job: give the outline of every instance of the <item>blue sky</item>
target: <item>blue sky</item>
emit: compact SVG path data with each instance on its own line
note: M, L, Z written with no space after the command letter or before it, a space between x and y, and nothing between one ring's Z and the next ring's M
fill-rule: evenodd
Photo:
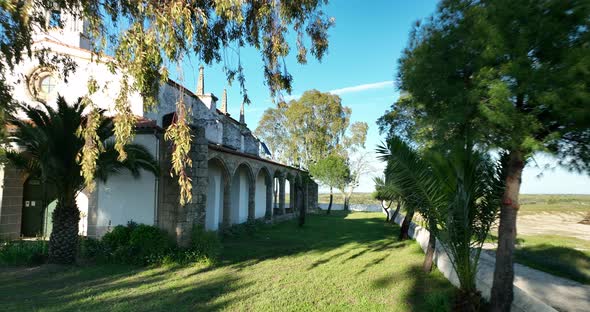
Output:
M420 19L426 18L435 11L437 1L428 0L412 1L384 1L334 0L323 10L329 15L335 17L336 25L329 33L330 44L328 53L321 63L309 56L307 65L298 65L293 54L287 60L287 67L294 79L292 96L297 96L310 89L317 89L324 92L329 91L341 95L343 105L352 108L351 121L366 121L369 125L367 149L372 150L382 140L375 122L398 97L394 82L397 69L397 60L406 44L412 24ZM522 193L590 193L590 177L583 175L572 174L562 169L545 170L529 165L524 173L522 189ZM255 128L265 109L274 105L270 99L268 88L263 82L263 71L260 53L250 48L241 48L240 53L240 60L245 69L246 85L252 102L246 109L246 121L251 130ZM207 66L205 70L205 92L215 94L220 98L224 88L228 89L228 112L234 116L239 116L241 97L238 85L228 86L223 75L221 63L213 66ZM196 75L200 64L194 59L188 59L183 65L181 83L193 90L196 85ZM371 175L362 179L358 190L369 192L374 189ZM228 51L225 55L225 62L234 68L239 60L236 51ZM534 158L539 166L552 165L555 161L550 157L540 155ZM374 161L375 175L379 175L384 165Z

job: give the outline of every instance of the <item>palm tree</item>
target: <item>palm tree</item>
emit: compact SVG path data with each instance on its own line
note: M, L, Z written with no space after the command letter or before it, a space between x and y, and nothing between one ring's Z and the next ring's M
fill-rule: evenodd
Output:
M44 183L54 185L57 192L57 204L53 214L53 228L49 242L49 262L67 264L75 262L78 238L78 226L80 215L75 199L77 194L84 189L85 183L81 173L81 165L78 158L85 143L84 139L78 134L79 129L85 126L87 119L83 112L85 107L80 100L69 106L61 95L57 100L57 110L43 103L39 108L22 105L21 109L29 119L22 120L10 115L10 122L16 128L9 136L9 140L17 149L6 154L12 163L28 172L32 176L39 177ZM127 169L137 178L142 168L157 175L158 169L157 163L147 149L140 145L130 144L125 147L127 159L119 162L112 142L105 142L103 151L97 158L96 177L104 181L111 174ZM113 135L113 123L111 118L104 117L103 110L98 110L100 121L97 133L100 142L104 142Z
M478 311L481 297L476 288L475 279L482 246L493 223L496 219L501 202L503 174L501 164L492 162L487 154L478 150L471 145L462 142L443 151L427 151L419 153L396 136L387 141L387 146L381 146L378 150L382 159L387 160L386 176L387 186L382 189L398 195L404 200L404 204L410 206L421 214L425 219L430 232L429 246L425 260L425 269L432 265L432 258L437 238L447 252L460 282L460 289L457 297L456 308L462 311Z

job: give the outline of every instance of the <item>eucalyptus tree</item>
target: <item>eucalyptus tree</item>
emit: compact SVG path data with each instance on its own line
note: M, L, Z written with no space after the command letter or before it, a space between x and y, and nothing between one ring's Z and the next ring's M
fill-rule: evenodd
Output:
M404 136L422 147L444 146L467 131L478 146L488 146L507 152L505 188L500 216L499 239L491 301L493 311L509 311L513 297L513 258L520 187L525 163L537 152L547 152L556 156L561 164L573 170L589 172L590 161L590 73L587 69L590 65L590 6L587 1L526 0L522 1L495 0L491 1L448 0L441 2L436 13L424 23L417 24L412 30L409 43L400 60L398 84L404 95L380 121L380 126L383 131Z
M36 57L43 64L63 71L65 77L76 65L70 60L45 49L37 51L33 49L33 31L64 27L63 22L49 23L47 12L59 11L63 15L67 14L84 20L86 33L92 45L93 61L106 63L111 71L122 74L122 82L115 105L115 146L121 160L127 156L123 147L133 139L133 116L130 108L129 95L134 92L141 93L145 109L156 109L160 85L168 79L171 66L175 68L185 60L192 59L207 64L223 62L228 84L237 81L241 88L245 102L249 103L243 67L239 51L244 45L260 50L265 81L273 97L283 91L291 92L292 77L287 70L284 61L291 50L296 50L297 61L305 65L309 54L321 61L328 48L328 30L334 23L334 19L325 15L322 9L327 0L255 1L216 0L196 1L192 0L148 1L135 0L127 1L108 0L96 1L68 0L58 1L25 0L21 1L0 1L0 107L3 112L15 107L11 87L5 80L6 74L27 57ZM190 166L189 149L191 139L187 107L180 96L176 106L179 121L167 129L166 138L172 141L176 147L173 153L173 173L178 176L181 192L180 202L185 203L190 197L191 185L187 175ZM84 164L83 174L87 183L93 181L96 160L100 152L95 149L87 149L82 155ZM96 127L85 127L86 137L91 138L96 137ZM296 34L296 44L289 44L287 33ZM86 105L96 109L89 100Z
M32 176L39 177L42 182L55 186L57 197L57 204L52 216L53 226L49 242L49 261L53 263L74 263L76 254L79 230L78 226L80 215L76 202L76 195L85 188L84 178L81 174L82 166L78 159L79 155L91 143L79 135L80 129L86 126L90 116L83 114L85 107L80 100L72 105L68 105L63 97L58 97L56 109L44 104L37 107L21 106L20 110L27 115L28 121L10 115L8 119L14 130L9 134L8 141L18 149L7 151L7 157L16 166L23 169ZM133 144L123 146L128 157L122 161L118 159L118 153L112 140L105 144L101 144L113 136L114 131L113 120L103 116L103 111L91 111L91 114L98 114L94 120L98 122L97 129L97 140L101 145L95 147L101 151L97 160L96 177L104 181L112 174L128 169L134 177L139 177L142 169L157 175L158 169L157 162L144 146Z

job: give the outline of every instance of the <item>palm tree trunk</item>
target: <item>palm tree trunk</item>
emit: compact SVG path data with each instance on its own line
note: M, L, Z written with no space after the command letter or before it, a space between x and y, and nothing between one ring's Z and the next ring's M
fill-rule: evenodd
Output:
M498 233L498 247L496 253L496 259L493 284L491 294L491 311L498 312L509 312L513 299L513 283L514 277L513 256L516 236L516 224L517 214L519 207L519 193L524 165L524 160L523 153L519 151L511 151L509 157L505 187L500 214L500 221Z
M53 213L53 227L49 242L49 263L66 264L71 264L75 262L78 242L78 225L80 218L80 214L77 206L74 200L65 200L59 199L56 207Z
M405 217L402 224L399 237L399 240L405 240L410 238L409 235L409 229L414 213L414 211L408 211L408 212Z
M432 271L434 254L436 246L436 238L432 230L430 230L429 239L426 253L423 265L423 269L425 273L428 273Z
M327 210L327 214L330 214L331 212L332 205L333 199L333 189L334 188L330 187L330 194L329 205Z

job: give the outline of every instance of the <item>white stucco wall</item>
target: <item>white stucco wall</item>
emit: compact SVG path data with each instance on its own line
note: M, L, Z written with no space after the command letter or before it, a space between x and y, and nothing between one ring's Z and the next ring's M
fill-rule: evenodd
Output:
M265 216L266 210L266 183L264 174L259 174L256 180L255 206L255 218L261 218Z
M207 198L206 219L205 226L206 230L217 230L220 222L221 222L223 213L223 188L222 173L221 169L217 164L210 162L208 172L209 182Z
M155 212L157 195L156 186L156 179L151 172L142 171L140 177L136 179L128 172L122 171L121 173L111 176L106 183L98 182L98 211L97 226L108 226L113 227L117 225L124 225L131 221L152 225L155 221ZM145 146L155 158L156 157L158 142L155 136L151 134L138 134L135 138L134 143L141 144Z
M231 224L237 224L242 223L247 221L248 213L248 201L249 189L248 182L249 184L247 173L245 168L240 167L235 174L232 182L231 207Z
M34 45L35 49L47 48L58 53L70 56L77 65L76 71L71 73L69 77L61 77L58 73L62 70L57 70L54 76L57 82L56 93L47 99L48 104L55 107L55 102L58 94L63 96L68 103L73 103L79 98L85 96L88 92L88 82L91 77L96 80L100 88L98 92L91 96L92 101L100 108L105 109L107 115L114 115L114 104L119 92L120 84L120 76L117 74L112 74L104 64L91 61L90 53L84 50L68 47L50 42L39 42ZM14 86L12 94L15 100L26 103L30 105L40 105L29 90L28 77L40 67L37 59L33 58L20 63L11 74L7 75L7 82ZM133 114L139 116L143 116L143 101L138 93L133 93L129 99ZM23 119L26 115L18 115Z

